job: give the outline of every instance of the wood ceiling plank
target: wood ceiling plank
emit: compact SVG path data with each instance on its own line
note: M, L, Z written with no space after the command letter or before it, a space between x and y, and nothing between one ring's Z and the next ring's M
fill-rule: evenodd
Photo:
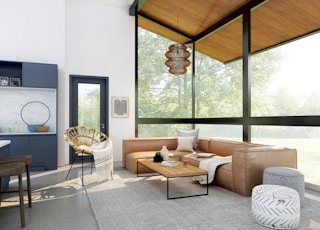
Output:
M194 37L195 36L213 24L226 16L236 9L250 1L248 0L234 0L230 1L220 0L199 0L195 1L185 0L147 0L139 13L148 17L154 19L162 24L167 25L171 28L174 28L178 31L180 31L190 37Z
M143 20L139 18L138 22L141 27L171 40L176 41L178 37L180 43L184 43L188 40L177 36L176 29L192 39L243 5L250 2L249 0L234 0L230 1L222 0L199 0L195 1L189 0L147 0L144 4L139 13L157 21L164 26L160 26L145 19ZM320 0L270 0L252 10L251 37L251 52L255 52L263 50L320 30ZM196 50L211 57L223 62L228 62L242 57L242 19L238 19L225 26L216 30L203 39L196 43Z

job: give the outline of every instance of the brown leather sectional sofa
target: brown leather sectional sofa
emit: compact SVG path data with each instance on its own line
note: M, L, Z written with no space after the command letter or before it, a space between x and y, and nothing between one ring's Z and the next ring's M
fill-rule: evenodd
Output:
M232 163L225 164L218 167L215 174L215 178L213 183L244 196L250 196L254 186L262 184L263 170L268 167L277 166L297 168L297 151L294 149L243 142L215 139L199 138L198 149L194 152L214 153L220 156L232 156ZM123 139L123 166L133 173L137 173L137 159L142 158L153 158L155 152L160 150L163 145L166 145L172 155L171 159L181 160L186 159L191 165L199 166L199 162L205 158L197 158L195 153L176 151L178 140L176 137L161 137L159 138L141 138ZM139 173L150 172L150 170L139 166Z

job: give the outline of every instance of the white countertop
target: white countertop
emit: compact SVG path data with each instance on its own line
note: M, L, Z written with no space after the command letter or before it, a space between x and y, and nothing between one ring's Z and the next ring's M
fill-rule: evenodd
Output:
M0 140L0 148L10 144L12 142L9 140Z

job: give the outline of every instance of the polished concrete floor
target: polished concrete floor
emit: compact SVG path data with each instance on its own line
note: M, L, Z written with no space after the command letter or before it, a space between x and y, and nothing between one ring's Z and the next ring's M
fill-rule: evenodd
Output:
M87 195L79 177L81 174L81 168L72 169L67 181L65 178L70 166L65 166L53 171L35 172L31 173L32 195L33 205L30 209L27 204L27 194L25 191L25 209L26 227L23 229L42 230L51 230L55 229L64 230L82 229L89 230L94 230L98 229L97 224L93 215ZM20 216L17 193L7 193L2 195L2 199L0 211L0 230L21 229L20 222ZM11 177L9 189L11 190L17 189L17 177ZM90 173L90 168L86 168L85 173Z
M23 229L42 230L71 230L75 229L80 230L94 230L98 229L94 216L90 207L89 201L81 181L79 177L81 176L81 167L72 170L67 181L65 178L70 166L65 166L53 171L37 172L33 172L31 176L32 190L33 207L29 208L27 204L27 196L25 196L25 209L26 227ZM0 211L0 230L20 229L20 217L18 205L18 197L16 193L2 194L2 201ZM306 190L306 197L320 201L320 193L308 190ZM10 189L17 189L17 178L12 177L10 184ZM120 162L115 162L115 174L117 167L122 167ZM90 167L86 167L85 174L90 172Z

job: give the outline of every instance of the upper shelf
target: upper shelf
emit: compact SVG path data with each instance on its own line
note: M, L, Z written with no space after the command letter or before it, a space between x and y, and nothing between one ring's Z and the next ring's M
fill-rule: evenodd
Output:
M38 63L22 62L0 61L0 86L19 86L28 87L51 88L57 88L57 75L58 69L56 64L48 64Z

